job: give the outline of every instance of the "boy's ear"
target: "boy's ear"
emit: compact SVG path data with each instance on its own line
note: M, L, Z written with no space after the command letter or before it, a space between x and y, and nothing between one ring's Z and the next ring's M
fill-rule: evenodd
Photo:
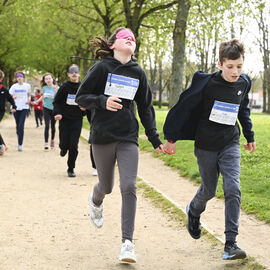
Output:
M217 64L220 69L224 68L223 67L220 61L219 60Z

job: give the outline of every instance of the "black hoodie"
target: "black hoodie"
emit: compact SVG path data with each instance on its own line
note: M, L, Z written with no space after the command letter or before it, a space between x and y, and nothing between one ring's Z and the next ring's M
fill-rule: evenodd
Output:
M80 106L93 111L90 138L90 143L99 144L105 144L117 141L124 141L138 143L138 123L134 113L134 105L132 100L121 98L123 107L116 112L110 111L106 109L106 103L109 96L104 94L107 78L109 73L139 80L139 85L136 93L134 99L137 105L139 115L147 136L155 149L162 143L156 130L155 115L154 109L152 105L152 95L147 80L146 75L142 68L135 62L131 61L125 64L123 64L111 56L106 56L98 63L91 68L79 87L76 97L76 101Z
M17 108L15 104L15 102L12 96L12 94L11 96L9 92L0 82L0 111L5 111L5 106L6 100L9 101L12 106L12 109L16 109Z
M80 83L80 82L76 83L69 81L67 81L61 85L56 94L53 103L54 107L53 112L54 115L61 114L64 120L65 119L82 119L84 112L79 108L78 104L74 103L76 93L79 87Z

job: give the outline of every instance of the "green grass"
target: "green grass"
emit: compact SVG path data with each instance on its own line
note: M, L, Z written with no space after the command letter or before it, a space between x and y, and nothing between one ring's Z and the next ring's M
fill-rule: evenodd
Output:
M243 149L243 144L246 142L242 134L240 139L242 156L241 163L241 182L242 202L241 206L247 213L254 214L261 220L270 223L270 149L270 115L258 113L254 113L251 117L254 125L255 137L257 147L255 153L251 154ZM177 141L177 154L170 156L163 154L158 156L155 154L151 144L147 140L139 138L140 149L143 150L153 152L153 155L163 160L166 165L178 170L180 175L192 180L199 184L201 180L198 170L196 159L194 155L194 141ZM161 109L162 110L156 109L156 116L157 128L161 138L164 138L162 129L167 114L167 110ZM222 181L220 177L217 193L217 197L223 198ZM90 128L87 120L85 117L84 122L84 128ZM144 129L140 123L140 135L144 135Z
M270 197L269 193L270 189L270 115L264 114L254 113L251 117L254 125L255 137L257 148L255 153L251 154L243 149L243 145L246 141L242 135L240 140L242 157L241 162L241 177L242 207L247 213L254 214L261 220L270 223ZM165 163L167 165L178 170L180 175L188 178L200 184L200 176L198 170L196 159L194 155L194 141L177 141L177 153L171 156L165 155L159 155L158 158L162 159ZM164 138L162 130L163 124L167 115L167 111L156 109L156 116L157 128L160 134L161 138ZM153 155L156 156L150 143L144 139L139 139L140 149L153 152ZM222 180L220 177L217 193L217 197L223 197ZM140 135L144 134L144 129L140 123Z

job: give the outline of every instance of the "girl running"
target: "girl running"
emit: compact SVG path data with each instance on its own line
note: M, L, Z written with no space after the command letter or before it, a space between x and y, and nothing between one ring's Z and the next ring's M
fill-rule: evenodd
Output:
M136 206L136 181L138 165L138 122L134 113L134 107L133 100L137 103L138 112L146 134L149 140L158 153L164 152L162 143L156 130L155 115L154 109L152 105L152 97L145 73L141 67L135 62L134 53L136 46L135 38L130 29L120 27L116 30L108 40L98 37L93 40L93 45L97 48L96 53L96 58L102 60L91 68L82 83L77 93L76 102L83 107L89 110L94 110L91 124L90 142L93 148L94 159L97 167L99 182L94 186L93 193L89 198L90 212L90 218L95 226L99 228L103 226L103 202L105 195L111 193L114 182L114 174L115 164L117 160L120 178L120 187L122 198L122 210L121 214L122 222L122 242L119 259L120 261L135 263L136 259L133 243L132 244L133 237Z
M44 136L45 142L44 147L45 151L49 149L49 130L51 125L51 138L50 145L51 149L53 149L55 145L54 139L55 137L55 124L56 122L53 115L53 101L56 93L58 89L58 87L54 78L52 74L51 73L47 73L43 75L43 76L40 84L43 92L43 112L45 125ZM42 98L42 97L37 101L38 103Z
M17 107L16 112L14 112L14 116L16 123L16 131L18 139L18 151L23 151L24 126L26 117L29 110L29 105L31 102L31 88L30 84L24 82L25 76L25 74L21 71L16 71L15 74L14 82L17 82L16 83L12 85L9 91L10 93L13 97L15 101L15 103Z

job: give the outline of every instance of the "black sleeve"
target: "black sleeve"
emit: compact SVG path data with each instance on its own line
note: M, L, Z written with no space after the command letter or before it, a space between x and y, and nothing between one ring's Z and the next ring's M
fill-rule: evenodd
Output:
M240 105L238 116L239 121L242 127L242 129L244 136L249 144L249 142L254 142L254 133L252 130L252 122L250 118L249 99L248 94L250 90L251 86L251 83L249 83L243 99Z
M87 109L90 110L94 108L103 109L105 110L106 108L107 97L103 94L104 92L106 81L106 77L107 75L105 71L102 67L102 63L97 63L89 70L86 76L82 82L77 92L75 101L78 104L82 107Z
M8 89L5 88L6 93L7 95L7 99L10 103L12 105L12 109L16 109L17 107L15 104L15 102L12 96L9 92Z
M66 100L67 95L65 89L64 91L65 84L61 85L56 93L55 98L54 96L53 107L54 105L53 111L53 115L61 114L62 115L63 113L61 107L62 109L62 105Z
M155 112L152 103L152 94L145 74L142 70L142 75L140 81L139 87L135 97L135 100L137 104L138 108L138 113L142 123L145 129L145 133L148 138L148 139L152 144L154 148L157 148L162 143L157 132L156 125L155 116Z

